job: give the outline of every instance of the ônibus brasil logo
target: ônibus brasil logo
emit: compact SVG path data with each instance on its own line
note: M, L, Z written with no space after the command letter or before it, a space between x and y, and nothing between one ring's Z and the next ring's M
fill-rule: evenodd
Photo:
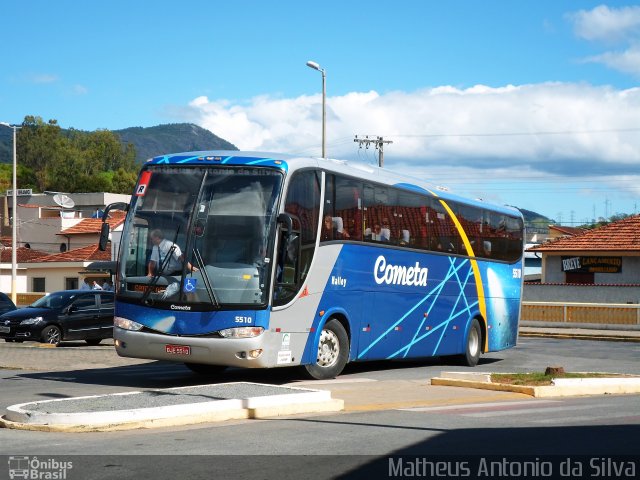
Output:
M384 256L380 255L375 262L374 271L374 277L377 284L381 284L385 283L389 285L423 286L427 286L428 268L420 266L419 262L415 262L415 266L410 267L397 265L387 264L387 260Z

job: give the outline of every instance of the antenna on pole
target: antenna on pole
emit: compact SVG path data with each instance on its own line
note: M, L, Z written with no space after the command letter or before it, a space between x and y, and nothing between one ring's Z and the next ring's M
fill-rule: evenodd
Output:
M368 135L363 138L359 138L356 134L354 141L358 143L361 149L364 143L366 149L368 149L370 144L374 144L379 153L378 166L382 168L384 161L384 144L390 144L394 141L384 140L383 136L377 136L375 139L373 138L370 139Z

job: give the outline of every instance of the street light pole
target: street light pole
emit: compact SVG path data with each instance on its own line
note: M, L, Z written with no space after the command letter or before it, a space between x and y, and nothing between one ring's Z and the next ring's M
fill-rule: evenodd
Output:
M0 122L0 125L2 125L13 129L13 148L12 189L12 263L11 286L11 299L15 305L17 302L17 229L17 224L18 220L17 213L17 129L22 128L5 122Z
M309 61L305 64L309 67L318 71L322 73L322 157L326 159L326 71L320 67L318 63L311 61Z

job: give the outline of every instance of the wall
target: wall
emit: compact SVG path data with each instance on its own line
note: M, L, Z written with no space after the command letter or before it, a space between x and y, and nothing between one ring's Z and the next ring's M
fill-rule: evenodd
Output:
M608 285L560 285L538 284L525 284L523 291L523 301L534 302L566 302L589 303L615 303L622 304L631 303L635 304L640 303L640 284L632 286Z
M594 278L596 284L633 284L640 285L640 256L622 256L614 252L605 254L601 253L584 252L578 255L591 256L621 256L622 260L622 271L619 273L595 273ZM545 283L565 283L565 272L562 271L561 259L562 255L555 255L545 254L543 258L543 278ZM574 256L569 254L563 256Z

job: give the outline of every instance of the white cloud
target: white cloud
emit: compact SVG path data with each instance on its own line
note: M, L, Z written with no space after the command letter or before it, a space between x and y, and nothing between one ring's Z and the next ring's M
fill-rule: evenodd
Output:
M72 87L73 94L78 95L84 95L88 94L88 88L80 84L77 84Z
M623 51L609 51L583 59L587 63L600 63L612 69L640 78L640 6L636 6L616 8L609 8L603 4L589 11L582 10L572 13L567 16L574 25L574 32L578 37L592 41L602 42L608 45L615 44L625 45Z
M579 84L546 83L495 88L480 85L465 89L446 86L412 92L357 92L327 98L327 150L330 157L352 159L358 156L357 144L353 142L354 135L381 135L395 143L386 147L385 158L410 164L440 163L475 168L482 166L491 168L526 166L544 172L583 174L598 172L621 174L636 170L640 157L640 88L623 90ZM256 97L244 103L198 97L182 112L182 117L199 124L242 149L313 155L320 155L321 131L321 95L292 98Z
M598 55L586 58L585 62L601 63L613 69L626 73L628 73L640 78L640 45L636 45L622 52L608 52Z
M582 10L569 14L568 17L574 24L574 30L576 35L587 40L611 42L616 42L630 38L637 39L640 34L640 6L635 6L616 8L610 8L605 5L601 5L589 11Z
M45 84L57 82L60 78L54 74L44 74L33 74L28 77L29 81L36 84Z

